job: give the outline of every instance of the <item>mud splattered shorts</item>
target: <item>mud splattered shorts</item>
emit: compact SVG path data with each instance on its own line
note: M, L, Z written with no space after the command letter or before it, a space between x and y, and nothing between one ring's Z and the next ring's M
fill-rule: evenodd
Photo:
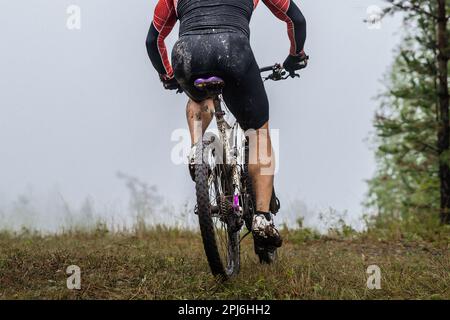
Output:
M225 80L225 87L223 91L223 97L228 107L244 130L251 129L258 129L269 120L269 104L262 79L248 39L242 32L223 32L219 33L193 34L181 36L174 46L172 53L172 64L175 77L185 92L192 100L199 102L207 99L206 94L194 87L194 81L201 77L218 76Z

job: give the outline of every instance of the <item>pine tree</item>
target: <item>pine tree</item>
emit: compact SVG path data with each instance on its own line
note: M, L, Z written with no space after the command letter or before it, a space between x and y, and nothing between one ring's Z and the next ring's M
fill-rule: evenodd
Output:
M449 47L448 43L449 33L447 26L449 15L450 0L423 0L419 1L387 0L391 4L383 13L392 14L399 11L403 12L405 26L407 31L402 43L398 49L398 54L387 81L387 91L380 97L381 105L375 116L375 125L377 137L378 149L376 153L378 168L376 175L369 183L369 199L367 204L377 209L380 217L406 218L412 215L416 217L426 217L439 211L441 223L450 224L450 147L448 75Z

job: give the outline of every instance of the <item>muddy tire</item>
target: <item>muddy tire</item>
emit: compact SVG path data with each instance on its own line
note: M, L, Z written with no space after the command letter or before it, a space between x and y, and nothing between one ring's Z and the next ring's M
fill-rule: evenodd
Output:
M221 170L220 166L217 166L211 170L204 156L204 150L203 146L198 146L195 157L195 177L197 204L197 211L203 244L208 263L213 275L221 279L225 280L232 276L236 275L239 271L240 261L240 243L239 230L231 230L226 223L222 223L222 233L220 236L216 226L218 217L213 217L210 195L211 185L210 175L215 175L217 170ZM223 247L220 251L219 246L224 247L224 242L219 241L221 235L226 240L225 248L226 254L223 253ZM214 183L221 183L217 181Z

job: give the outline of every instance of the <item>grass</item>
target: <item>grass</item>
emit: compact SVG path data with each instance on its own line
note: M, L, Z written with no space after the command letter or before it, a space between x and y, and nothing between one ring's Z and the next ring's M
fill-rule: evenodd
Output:
M113 234L106 232L68 232L62 235L44 236L33 234L12 235L7 233L0 233L0 299L450 299L450 261L448 232L430 239L395 237L381 237L376 231L362 234L336 234L324 237L307 230L294 231L284 230L285 243L279 255L279 262L272 266L260 265L253 253L250 237L243 241L242 266L240 275L227 283L217 283L210 274L204 255L200 236L193 232L159 228L139 234ZM75 264L81 268L82 290L68 290L66 286L66 267ZM381 268L381 290L369 290L366 286L367 277L366 268L374 263Z

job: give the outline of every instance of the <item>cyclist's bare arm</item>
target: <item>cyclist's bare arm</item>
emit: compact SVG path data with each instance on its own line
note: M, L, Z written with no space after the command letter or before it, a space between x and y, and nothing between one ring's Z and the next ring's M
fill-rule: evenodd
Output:
M146 40L147 52L154 67L160 75L161 79L169 79L173 77L173 72L168 55L166 46L164 40L170 33L177 21L177 18L173 0L159 0L155 8L153 20Z
M273 14L281 20L287 22L288 34L291 45L290 50L290 55L299 55L303 53L305 41L306 41L306 21L301 11L298 7L293 0L262 0L266 6L270 9Z

